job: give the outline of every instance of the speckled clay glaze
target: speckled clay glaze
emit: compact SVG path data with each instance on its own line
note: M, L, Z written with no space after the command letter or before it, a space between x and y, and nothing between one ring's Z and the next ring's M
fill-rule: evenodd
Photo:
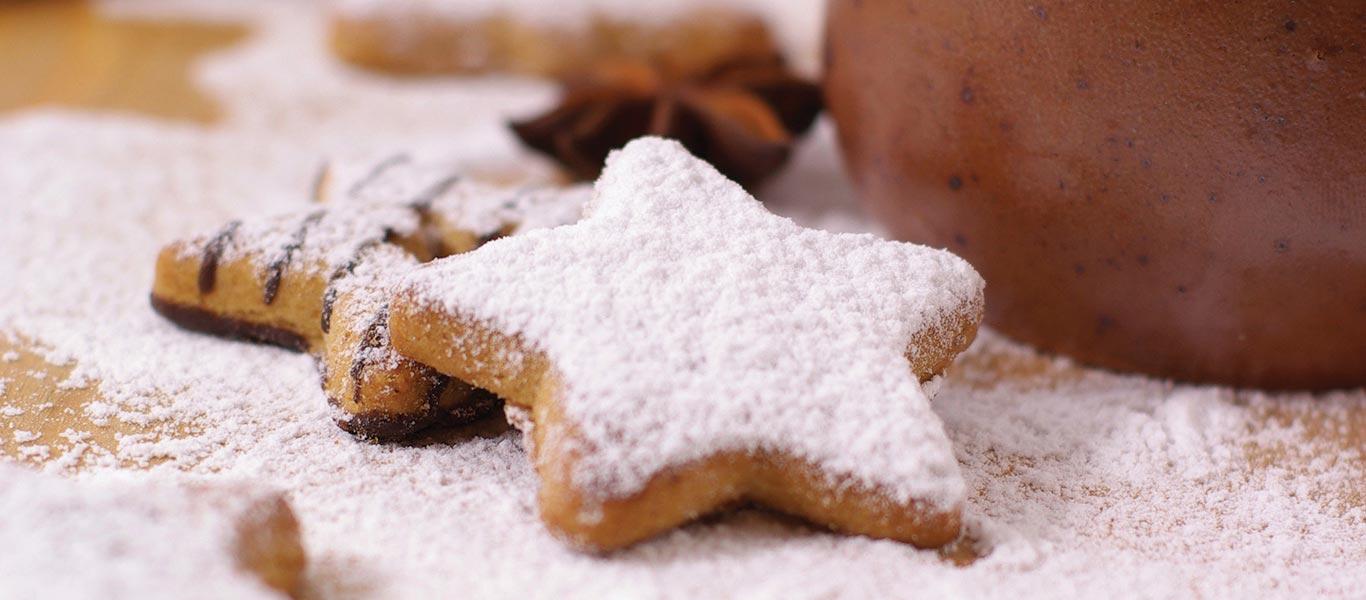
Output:
M1322 389L1366 385L1366 5L1358 0L1256 0L1228 6L1187 1L1087 4L1024 0L987 2L834 0L829 7L826 92L850 170L873 212L899 237L948 248L970 260L986 278L988 321L1009 335L1094 365L1184 379L1257 387Z

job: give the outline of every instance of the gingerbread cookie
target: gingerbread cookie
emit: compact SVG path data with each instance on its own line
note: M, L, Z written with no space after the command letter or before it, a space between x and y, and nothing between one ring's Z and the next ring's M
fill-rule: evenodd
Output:
M126 475L104 475L81 481L72 481L0 463L0 541L0 581L4 581L2 596L18 598L85 597L203 597L207 588L216 597L248 597L275 598L295 591L305 562L298 524L283 494L243 485L176 484L144 481Z
M480 416L496 405L495 399L394 353L388 344L386 309L388 281L426 260L472 249L485 241L525 229L573 222L588 193L587 188L545 189L500 188L461 180L448 168L420 163L400 154L363 169L344 169L320 178L315 194L320 203L300 211L252 220L232 221L214 232L169 244L159 254L151 298L153 308L169 319L189 329L280 345L318 355L324 390L331 403L340 409L339 425L352 433L377 438L401 437L443 418L461 422Z
M420 73L460 73L502 71L541 75L564 75L605 59L639 59L687 69L716 62L720 57L767 56L777 53L770 32L758 16L728 3L711 1L680 6L612 0L562 0L550 3L534 0L488 3L463 3L428 0L377 1L373 0L347 0L336 4L331 20L330 45L339 58L360 66L391 72Z
M602 550L628 545L735 502L753 501L840 531L937 547L957 537L965 491L954 453L919 384L941 372L973 339L983 311L983 281L966 262L944 251L862 235L836 234L803 228L768 211L739 187L672 141L642 137L611 156L580 223L490 243L475 252L428 263L404 278L390 304L390 335L397 351L530 410L541 516L553 532L580 547Z

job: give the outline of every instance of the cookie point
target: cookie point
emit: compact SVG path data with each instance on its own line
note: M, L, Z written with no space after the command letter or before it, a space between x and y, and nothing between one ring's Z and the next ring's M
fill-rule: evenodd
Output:
M686 154L691 155L681 143L674 139L657 136L641 136L630 141L620 149L612 152L608 160L612 161L611 157L626 153L645 152L665 153L669 152Z
M680 142L673 139L654 136L644 136L632 140L618 150L614 150L609 154L599 185L613 177L637 176L669 170L690 170L704 167L721 177L710 164L694 155Z

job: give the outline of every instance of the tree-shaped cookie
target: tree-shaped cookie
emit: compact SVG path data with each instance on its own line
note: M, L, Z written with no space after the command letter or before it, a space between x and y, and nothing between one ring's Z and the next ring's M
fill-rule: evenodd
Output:
M317 204L291 213L230 222L214 232L170 243L159 254L151 298L153 308L170 320L187 328L312 352L317 356L327 397L341 412L337 423L350 432L370 437L389 438L404 436L441 418L463 421L479 416L497 404L494 398L395 353L388 342L387 303L391 281L424 261L472 249L487 240L526 229L574 221L587 195L587 188L536 189L501 188L462 180L446 167L421 163L401 154L359 169L341 169L318 180Z
M541 516L553 532L581 547L612 550L736 502L753 501L841 531L934 546L950 542L959 532L964 486L953 451L919 383L942 371L973 339L983 310L983 281L966 262L947 252L868 236L809 230L768 212L736 185L671 141L643 137L612 155L580 223L491 242L477 251L425 264L404 279L390 303L391 341L400 353L495 393L531 413Z

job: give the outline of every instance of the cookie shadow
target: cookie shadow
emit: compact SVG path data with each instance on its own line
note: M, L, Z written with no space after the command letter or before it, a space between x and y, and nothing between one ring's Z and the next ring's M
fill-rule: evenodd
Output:
M788 551L793 544L829 546L855 539L867 542L895 544L909 552L925 553L934 556L948 566L963 567L968 566L990 553L971 530L965 528L965 536L939 549L920 549L907 544L843 534L818 526L798 517L751 503L744 503L703 517L677 529L610 554L610 559L646 565L658 565L662 559L708 562L727 562L761 554Z
M299 588L293 596L299 600L320 600L328 598L377 598L382 588L380 573L360 557L342 556L329 553L321 555L310 555L307 569Z
M458 424L439 424L429 427L406 439L381 443L398 447L419 448L459 445L475 439L491 439L504 436L514 430L506 419L500 402L490 413L471 422Z

